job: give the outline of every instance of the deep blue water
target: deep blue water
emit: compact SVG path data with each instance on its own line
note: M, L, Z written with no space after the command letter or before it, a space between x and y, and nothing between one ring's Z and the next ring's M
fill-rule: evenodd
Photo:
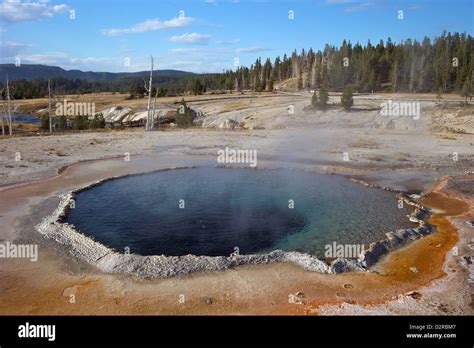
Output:
M40 118L36 116L25 114L23 114L15 113L12 117L15 122L20 123L24 123L39 124L40 122Z
M305 252L320 256L324 255L324 246L331 243L366 244L383 238L390 229L413 226L406 218L407 209L398 209L395 194L377 189L371 189L354 183L343 177L310 174L295 170L278 170L260 171L244 169L197 168L165 171L112 180L77 194L75 209L71 209L67 221L77 226L80 231L93 237L104 244L123 252L125 247L129 247L131 252L144 255L229 255L237 245L241 254L265 252L277 249ZM294 200L294 209L289 209L289 200ZM180 200L184 200L185 208L179 209Z

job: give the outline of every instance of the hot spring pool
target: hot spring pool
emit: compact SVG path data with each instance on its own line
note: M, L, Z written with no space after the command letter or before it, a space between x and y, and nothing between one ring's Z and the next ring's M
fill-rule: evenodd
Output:
M208 168L194 168L163 171L111 180L76 194L75 208L69 211L66 222L73 224L83 233L108 246L122 252L128 247L131 253L146 255L160 255L177 256L189 254L215 256L228 256L237 246L241 254L262 253L278 249L303 252L322 257L325 245L335 242L339 244L367 244L385 238L385 233L394 229L412 227L406 216L411 210L398 208L395 194L378 189L368 188L337 175L317 175L295 170L263 170ZM291 200L295 206L291 210Z

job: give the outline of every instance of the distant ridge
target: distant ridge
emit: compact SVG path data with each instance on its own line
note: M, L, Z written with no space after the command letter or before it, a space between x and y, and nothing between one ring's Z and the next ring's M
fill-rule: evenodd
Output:
M92 81L116 81L125 78L145 76L149 75L149 71L131 72L120 72L116 73L106 72L95 72L89 71L85 72L80 70L66 70L56 66L52 66L37 64L23 64L18 67L13 64L0 64L0 81L5 83L7 74L10 81L22 79L29 80L37 78L42 78L46 79L51 77L60 77L78 79ZM177 70L154 70L152 75L159 77L182 77L188 75L195 75L194 73Z

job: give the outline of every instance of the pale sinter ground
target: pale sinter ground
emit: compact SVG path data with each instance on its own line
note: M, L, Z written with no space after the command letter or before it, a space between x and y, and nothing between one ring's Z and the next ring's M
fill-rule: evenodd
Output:
M355 109L350 112L342 111L338 105L324 111L302 110L309 105L310 94L302 93L255 96L242 98L236 94L226 99L218 96L215 101L202 101L206 96L192 98L189 104L194 108L205 113L207 125L217 125L229 118L241 123L241 130L200 129L157 131L144 133L142 129L33 137L18 137L1 140L0 155L0 183L5 184L43 178L56 174L59 168L81 161L119 156L130 153L132 162L137 154L159 156L167 155L204 158L214 161L218 150L226 147L257 150L259 161L270 160L285 166L305 166L321 172L351 174L382 185L402 189L415 189L426 191L439 179L446 175L464 175L472 173L474 168L474 107L461 107L457 102L441 107L432 100L434 96L416 96L421 102L420 118L380 116L379 105L388 99L408 101L407 95L372 95L355 97ZM361 313L444 314L437 304L450 309L447 313L472 313L470 290L458 258L450 258L451 268L461 270L433 283L423 290L423 300L415 300L408 296L380 305L365 307L350 305L322 307L320 312L330 314ZM112 287L120 281L121 286L130 289L139 286L133 281L104 275L105 282ZM464 224L466 216L457 222L463 242L468 243L474 232ZM16 234L15 228L2 228L0 239L8 240ZM163 283L163 290L179 286L181 280L177 278ZM2 218L11 222L24 211ZM210 275L202 275L197 283L202 285ZM248 291L261 291L253 281ZM239 310L231 306L231 313L245 313L243 307ZM145 102L134 101L138 112ZM332 96L330 101L336 104L340 97ZM142 293L149 292L148 286L143 284ZM349 161L344 161L344 153L348 153ZM227 279L224 283L229 287L232 281ZM14 161L19 152L21 161ZM250 272L244 267L240 273ZM295 112L289 114L289 105ZM446 296L455 292L458 296ZM104 107L112 106L104 102ZM280 265L284 270L288 265Z

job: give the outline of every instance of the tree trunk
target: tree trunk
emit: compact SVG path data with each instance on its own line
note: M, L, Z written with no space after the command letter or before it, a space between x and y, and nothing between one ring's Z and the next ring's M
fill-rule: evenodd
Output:
M2 137L6 136L5 135L5 131L3 119L4 117L4 116L3 112L1 116L0 114L0 120L2 132Z
M2 113L0 116L0 120L2 132L2 137L6 136L5 135L4 118L6 116L5 103L4 105L3 94L3 90L0 91L0 95L2 106Z
M50 79L48 79L48 105L49 123L49 132L52 133L52 123L51 106L51 92Z
M147 109L148 111L146 123L145 128L147 131L151 129L151 124L153 121L151 114L151 108L150 110L151 103L152 83L153 63L153 58L151 55L151 61L150 78L148 88L148 105Z
M9 83L8 76L6 76L6 80L7 96L7 113L8 111L7 117L7 121L9 128L9 133L11 136L13 131L12 128L12 121L10 97Z
M156 101L158 93L158 89L157 87L155 94L153 104L152 111L151 122L150 129L153 129L154 127L154 119L155 111Z

